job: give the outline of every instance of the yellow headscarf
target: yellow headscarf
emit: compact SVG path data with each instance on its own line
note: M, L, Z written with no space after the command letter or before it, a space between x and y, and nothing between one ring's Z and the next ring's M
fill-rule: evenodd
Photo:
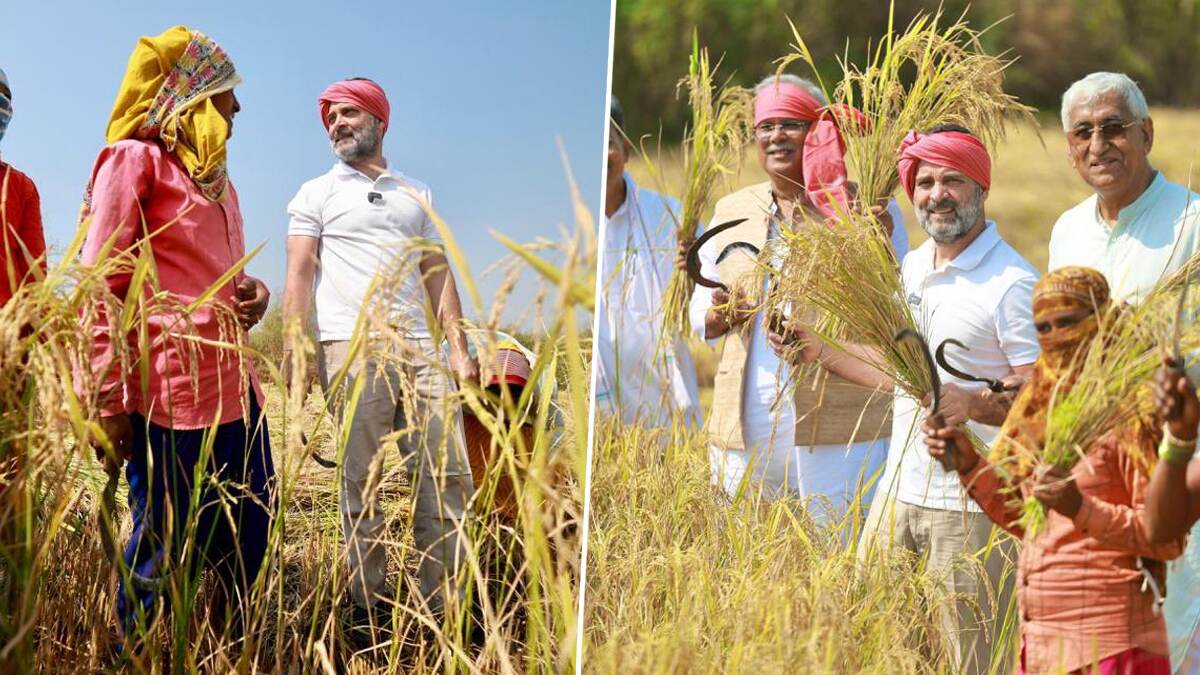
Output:
M128 67L114 104L106 135L108 144L125 139L160 139L180 160L205 196L214 201L223 199L227 188L226 145L229 135L228 123L212 103L211 96L232 89L241 81L225 51L205 35L177 25L156 37L142 37L130 57Z
M1087 349L1098 332L1100 319L1110 308L1110 293L1108 283L1101 273L1093 269L1081 267L1065 267L1050 273L1038 281L1033 291L1033 315L1036 323L1057 312L1089 309L1092 313L1067 330L1055 331L1054 337L1038 335L1041 352L1035 364L1033 375L1014 402L989 455L989 461L1003 470L1012 478L1019 481L1032 470L1033 454L1039 454L1045 442L1046 414L1056 388L1062 393L1069 389L1075 376L1073 365L1077 355Z

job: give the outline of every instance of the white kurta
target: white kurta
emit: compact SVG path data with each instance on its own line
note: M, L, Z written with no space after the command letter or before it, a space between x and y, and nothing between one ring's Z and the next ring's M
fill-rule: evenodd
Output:
M1097 195L1093 195L1062 214L1054 226L1049 247L1049 267L1051 271L1068 265L1080 265L1095 268L1106 276L1113 299L1137 302L1165 275L1177 270L1200 249L1200 195L1167 180L1160 172L1139 198L1119 212L1117 223L1111 227L1099 216ZM1200 538L1199 523L1192 529L1185 555L1168 565L1167 597L1164 611L1170 642L1172 663L1178 673L1197 672L1192 668L1200 665L1200 550L1197 543Z
M795 445L795 406L787 392L789 370L772 351L768 343L764 316L755 316L745 367L741 416L744 447L740 449L709 448L714 481L730 495L735 493L748 474L766 496L817 497L831 508L813 510L817 515L836 518L846 511L856 493L868 504L873 491L862 493L860 488L882 467L889 443L887 438L850 444L803 446ZM698 287L693 295L690 308L693 329L700 338L704 337L704 318L712 303L710 289ZM890 200L888 208L895 224L892 240L898 258L903 259L909 247L902 212L895 200ZM708 279L719 280L716 259L719 253L710 243L700 249L701 273ZM772 219L767 239L777 238L779 234ZM714 346L720 339L707 341Z
M695 368L685 339L677 339L664 349L662 345L662 299L676 260L675 226L667 206L676 214L680 212L679 202L642 188L626 173L626 200L612 216L605 219L599 281L598 330L596 337L597 374L596 403L611 413L619 412L624 424L668 425L673 417L698 428L701 421Z

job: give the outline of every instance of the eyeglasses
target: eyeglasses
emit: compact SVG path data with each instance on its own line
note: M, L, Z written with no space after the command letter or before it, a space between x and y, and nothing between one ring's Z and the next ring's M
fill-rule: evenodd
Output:
M773 135L776 130L780 130L786 134L796 134L809 128L811 123L807 121L795 120L788 120L777 123L765 122L760 124L755 127L755 134L760 138L768 138Z
M1069 132L1072 142L1082 145L1089 142L1097 130L1105 141L1112 141L1124 137L1128 128L1138 123L1140 120L1133 120L1128 122L1112 121L1099 125L1083 125L1076 127Z

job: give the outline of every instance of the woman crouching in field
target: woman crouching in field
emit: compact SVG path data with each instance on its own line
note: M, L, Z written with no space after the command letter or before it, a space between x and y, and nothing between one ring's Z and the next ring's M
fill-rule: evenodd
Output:
M1161 434L1150 419L1105 436L1091 447L1072 470L1034 468L1028 456L1044 447L1047 407L1055 389L1072 386L1066 378L1075 354L1086 348L1097 333L1099 317L1110 308L1108 283L1098 271L1070 266L1047 275L1034 287L1033 310L1041 351L1033 377L1018 396L987 459L980 457L964 434L956 429L925 427L930 454L942 461L949 441L955 445L950 458L968 492L994 522L1022 541L1016 587L1020 611L1021 673L1078 673L1170 675L1166 627L1154 597L1165 577L1164 562L1182 555L1182 540L1150 544L1142 514L1148 478L1135 464L1134 455L1153 457ZM1021 500L1033 496L1047 508L1046 524L1036 533L1028 533L1019 525ZM1156 584L1145 583L1143 568L1153 576Z

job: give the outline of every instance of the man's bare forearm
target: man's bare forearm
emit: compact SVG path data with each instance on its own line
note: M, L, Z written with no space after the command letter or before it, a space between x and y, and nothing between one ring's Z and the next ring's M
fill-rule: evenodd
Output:
M821 355L818 360L826 370L856 384L869 388L886 391L894 390L895 382L891 377L872 364L881 362L878 352L868 346L848 344L842 346L840 350L824 347Z
M462 314L461 303L454 278L444 254L430 252L423 255L420 266L428 295L436 317L447 339L451 352L463 356L467 355L467 341L461 324Z
M291 332L290 328L294 323L303 328L307 321L312 301L313 283L317 266L317 255L319 239L313 237L289 236L287 242L287 268L284 299L282 305L282 315L284 330L284 341L285 349L290 349Z

